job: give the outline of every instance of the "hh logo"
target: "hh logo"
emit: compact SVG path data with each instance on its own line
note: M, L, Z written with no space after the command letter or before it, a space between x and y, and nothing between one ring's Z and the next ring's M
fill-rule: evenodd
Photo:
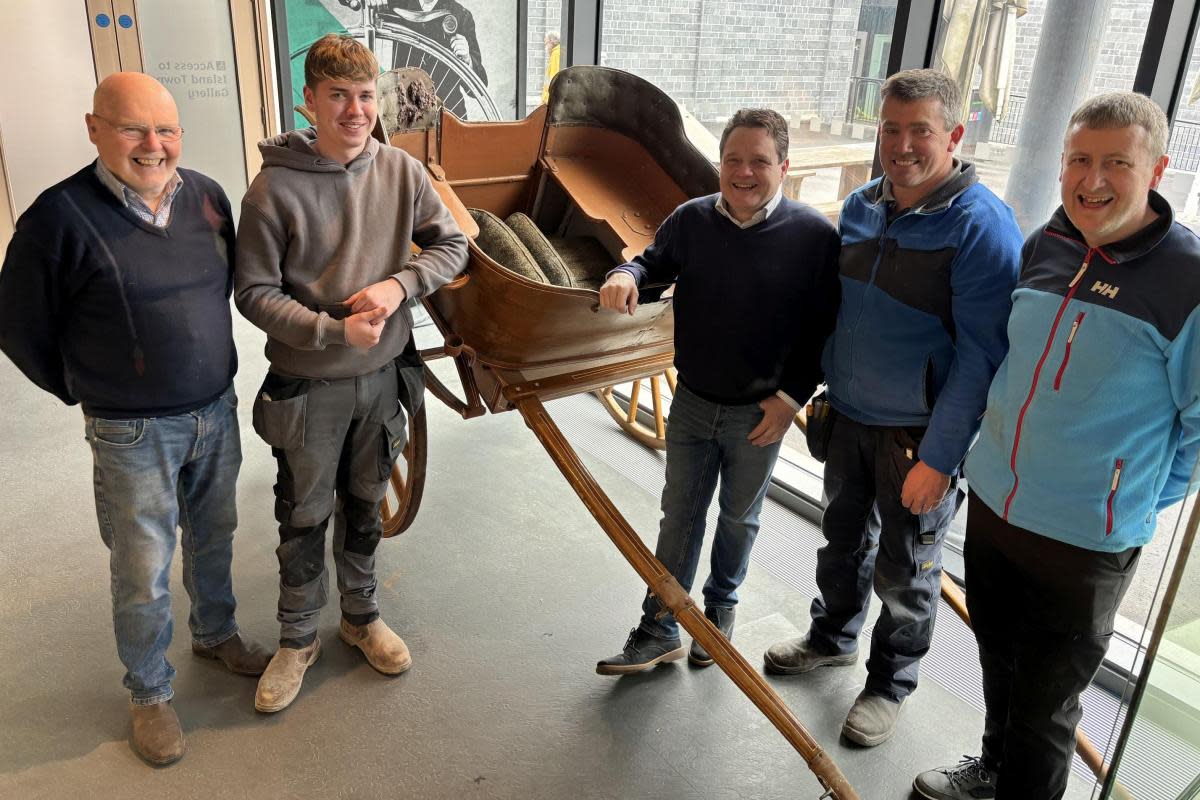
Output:
M1091 291L1096 292L1109 298L1110 299L1115 299L1119 291L1119 287L1106 283L1097 280L1091 288Z

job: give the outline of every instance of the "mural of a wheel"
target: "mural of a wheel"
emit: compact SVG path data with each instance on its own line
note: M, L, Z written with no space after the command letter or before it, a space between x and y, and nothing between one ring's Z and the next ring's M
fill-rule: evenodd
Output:
M497 121L501 120L501 116L485 84L473 70L457 58L452 51L440 43L393 22L377 19L376 24L376 37L389 41L393 49L391 63L394 68L415 67L427 73L433 81L435 94L443 101L444 106L463 119Z
M425 480L427 452L427 429L425 408L423 404L414 415L409 415L407 422L407 441L393 468L388 489L381 506L384 537L392 537L405 531L412 524L420 505Z
M502 118L483 80L444 45L383 16L375 14L366 25L349 29L349 33L360 39L379 56L382 65L392 64L394 68L416 67L422 70L432 78L435 93L445 107L461 118L476 121L498 121ZM288 54L292 66L294 103L302 105L303 64L312 41ZM380 54L390 47L390 55Z

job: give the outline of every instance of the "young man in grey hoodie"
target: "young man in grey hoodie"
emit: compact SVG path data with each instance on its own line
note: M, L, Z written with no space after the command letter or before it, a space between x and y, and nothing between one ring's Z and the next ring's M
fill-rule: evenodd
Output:
M397 358L411 340L411 316L403 302L435 291L467 267L467 241L436 194L420 162L398 149L379 145L370 135L376 121L376 58L353 38L330 34L311 46L305 65L305 105L316 117L316 128L294 131L260 143L264 167L245 194L237 239L236 304L244 316L269 335L265 353L272 364L254 404L254 428L271 447L278 463L275 509L280 535L280 648L260 680L254 705L261 712L277 712L293 702L308 666L318 658L317 618L326 601L325 532L338 500L333 549L342 614L339 636L383 674L400 674L412 664L406 644L378 616L374 552L381 534L379 508L394 461L406 438ZM413 242L422 252L410 260Z

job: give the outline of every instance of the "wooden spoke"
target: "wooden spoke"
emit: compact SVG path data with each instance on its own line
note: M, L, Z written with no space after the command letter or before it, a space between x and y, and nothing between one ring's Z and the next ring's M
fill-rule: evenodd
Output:
M661 450L666 448L666 417L662 395L663 387L663 377L673 397L677 381L675 370L669 367L662 375L654 375L649 378L654 420L653 427L639 419L639 401L642 389L642 379L633 381L624 392L617 393L617 386L606 387L595 392L618 425L634 439L649 447Z
M407 420L407 441L393 467L387 492L381 505L381 512L384 537L391 537L403 532L410 526L419 508L425 479L427 446L427 434L425 409L423 404L415 416L409 416Z

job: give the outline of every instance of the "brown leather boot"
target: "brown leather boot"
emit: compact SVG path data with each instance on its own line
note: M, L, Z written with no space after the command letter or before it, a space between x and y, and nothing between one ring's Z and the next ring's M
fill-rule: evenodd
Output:
M205 658L220 660L231 672L241 675L256 676L263 674L273 654L265 647L253 641L241 637L239 632L233 636L214 646L209 647L193 641L192 650L195 655Z
M302 649L282 647L277 650L258 683L255 700L255 709L261 712L271 713L279 711L291 704L300 690L305 672L310 665L316 661L320 653L320 640L315 638L312 643Z
M130 704L132 726L131 744L134 751L149 764L156 766L166 766L179 760L185 754L186 744L178 718L169 700L149 705Z
M360 649L371 666L383 674L392 675L403 673L411 666L412 660L408 648L402 639L395 634L381 619L377 618L365 626L356 626L342 619L339 634L341 639L349 645Z

